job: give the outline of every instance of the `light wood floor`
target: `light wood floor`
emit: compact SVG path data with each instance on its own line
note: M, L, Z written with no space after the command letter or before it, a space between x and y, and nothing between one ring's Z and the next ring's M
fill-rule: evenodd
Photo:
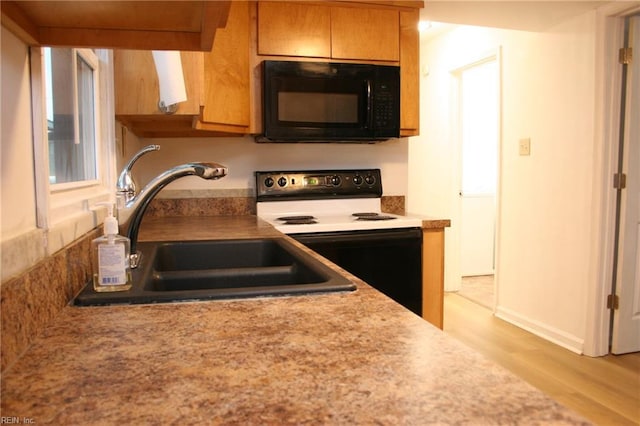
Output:
M447 293L445 297L444 320L444 331L511 371L564 405L599 425L640 425L640 353L617 356L612 355L596 358L580 356L495 317L489 309L453 293Z
M494 275L483 275L479 276L462 277L460 289L456 294L477 303L490 309L492 309L494 305Z

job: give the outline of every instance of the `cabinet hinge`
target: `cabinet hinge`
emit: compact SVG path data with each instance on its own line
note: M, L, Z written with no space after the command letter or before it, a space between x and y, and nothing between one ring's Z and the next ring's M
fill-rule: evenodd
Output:
M616 310L619 308L619 296L615 294L609 294L607 298L607 309L611 309Z
M613 185L614 189L622 189L626 188L626 174L622 173L615 173L613 179Z
M632 50L631 46L626 48L620 48L619 53L619 63L625 65L629 65L632 61Z

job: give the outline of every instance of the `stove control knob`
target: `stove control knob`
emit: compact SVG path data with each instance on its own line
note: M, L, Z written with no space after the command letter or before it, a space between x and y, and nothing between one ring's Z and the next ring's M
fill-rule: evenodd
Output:
M369 185L373 185L375 182L375 177L371 175L367 175L365 178L365 182Z
M362 184L363 180L362 176L358 175L355 175L353 178L353 183L358 186Z
M264 185L269 188L271 188L274 184L275 182L273 178L271 177L267 177L264 182Z
M336 175L335 175L330 178L330 183L334 186L338 186L341 184L341 180L340 176Z
M278 180L278 184L281 188L282 187L286 186L287 182L287 181L286 177L280 177Z

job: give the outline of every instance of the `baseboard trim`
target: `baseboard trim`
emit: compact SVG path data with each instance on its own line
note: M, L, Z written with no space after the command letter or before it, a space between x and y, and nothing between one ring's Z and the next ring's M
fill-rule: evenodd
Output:
M518 313L503 307L496 307L495 316L501 319L519 327L537 336L549 341L575 353L582 355L584 346L584 339L581 339L564 331L560 330L538 321L526 317Z

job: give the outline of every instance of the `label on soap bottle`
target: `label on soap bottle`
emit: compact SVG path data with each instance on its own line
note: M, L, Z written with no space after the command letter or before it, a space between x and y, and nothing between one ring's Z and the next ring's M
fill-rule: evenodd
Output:
M113 244L103 244L98 247L99 270L98 273L99 284L104 286L115 285L123 285L127 283L127 277L125 265L125 245L121 243L117 243Z

